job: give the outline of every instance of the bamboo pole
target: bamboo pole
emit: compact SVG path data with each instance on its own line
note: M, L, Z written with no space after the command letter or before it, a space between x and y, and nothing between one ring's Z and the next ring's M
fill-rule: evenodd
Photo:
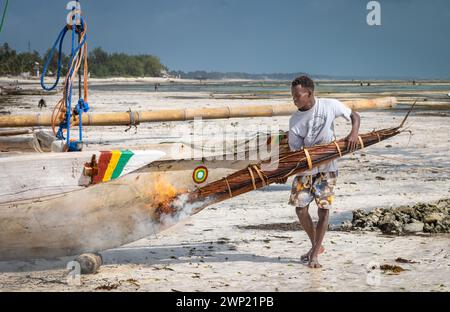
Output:
M287 104L275 105L243 106L235 107L231 106L211 108L198 108L176 109L165 110L120 112L106 113L91 113L83 114L82 120L84 125L89 126L130 125L135 125L146 122L181 121L192 120L196 117L201 117L205 119L237 118L260 117L287 116L296 111L296 107L291 103ZM51 114L36 114L33 115L0 116L0 128L5 127L28 127L51 126ZM352 109L356 110L379 109L387 109L395 107L397 102L396 97L385 97L381 98L349 101L343 102ZM74 117L72 124L78 124L78 118Z
M0 137L13 136L28 134L30 134L34 132L30 129L16 129L12 130L0 131Z

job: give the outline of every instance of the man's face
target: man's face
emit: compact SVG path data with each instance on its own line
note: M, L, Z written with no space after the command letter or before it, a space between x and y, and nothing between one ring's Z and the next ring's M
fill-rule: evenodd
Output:
M308 107L311 103L311 99L313 95L313 93L310 89L304 88L300 85L291 88L291 92L293 99L294 103L298 109L302 109Z

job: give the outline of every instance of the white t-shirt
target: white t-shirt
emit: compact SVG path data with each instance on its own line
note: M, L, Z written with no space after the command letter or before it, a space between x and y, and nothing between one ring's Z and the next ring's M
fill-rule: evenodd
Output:
M291 117L289 123L289 134L288 138L289 146L292 151L300 150L304 147L310 147L314 145L331 143L334 139L334 120L339 117L343 117L350 122L351 109L337 99L315 98L315 103L313 107L307 111L303 111L297 110ZM311 170L300 173L300 175L313 175L319 172L330 172L338 170L337 164L337 160L323 164Z

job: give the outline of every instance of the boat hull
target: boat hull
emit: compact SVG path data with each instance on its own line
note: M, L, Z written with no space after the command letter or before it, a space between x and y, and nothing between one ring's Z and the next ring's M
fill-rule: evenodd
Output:
M159 208L179 194L190 192L201 186L224 177L247 166L251 162L246 160L170 160L168 161L157 161L114 180L71 192L34 199L0 204L0 260L40 258L52 258L80 254L86 252L95 252L120 246L161 231L189 216L189 210L169 218ZM202 181L196 180L195 173L198 168L204 168L208 171L206 179Z

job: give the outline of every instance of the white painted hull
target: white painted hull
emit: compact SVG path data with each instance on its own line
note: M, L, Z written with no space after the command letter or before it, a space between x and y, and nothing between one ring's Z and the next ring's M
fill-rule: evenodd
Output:
M174 161L156 161L140 169L114 180L63 194L0 204L0 260L35 258L50 258L99 251L123 245L160 231L190 214L170 220L162 220L157 208L175 195L196 189L195 188L219 179L247 166L250 161L212 161L176 160ZM193 169L205 165L208 169L208 178L202 183L196 183L193 179Z
M94 184L89 183L89 179L83 173L84 165L92 159L93 152L50 154L38 154L5 159L0 158L0 178L4 181L8 181L1 194L0 209L0 260L36 258L51 258L99 251L120 246L134 241L160 231L190 215L190 210L169 218L159 208L179 194L188 192L229 175L234 172L247 167L250 163L257 163L259 160L226 160L228 158L191 160L161 160L165 153L157 151L135 152L118 177ZM99 165L103 156L100 152L95 152ZM26 169L27 175L15 175L15 171L24 173ZM207 174L196 175L196 172L206 170ZM107 168L113 165L112 156ZM108 174L113 177L111 169ZM237 155L230 155L232 159Z

